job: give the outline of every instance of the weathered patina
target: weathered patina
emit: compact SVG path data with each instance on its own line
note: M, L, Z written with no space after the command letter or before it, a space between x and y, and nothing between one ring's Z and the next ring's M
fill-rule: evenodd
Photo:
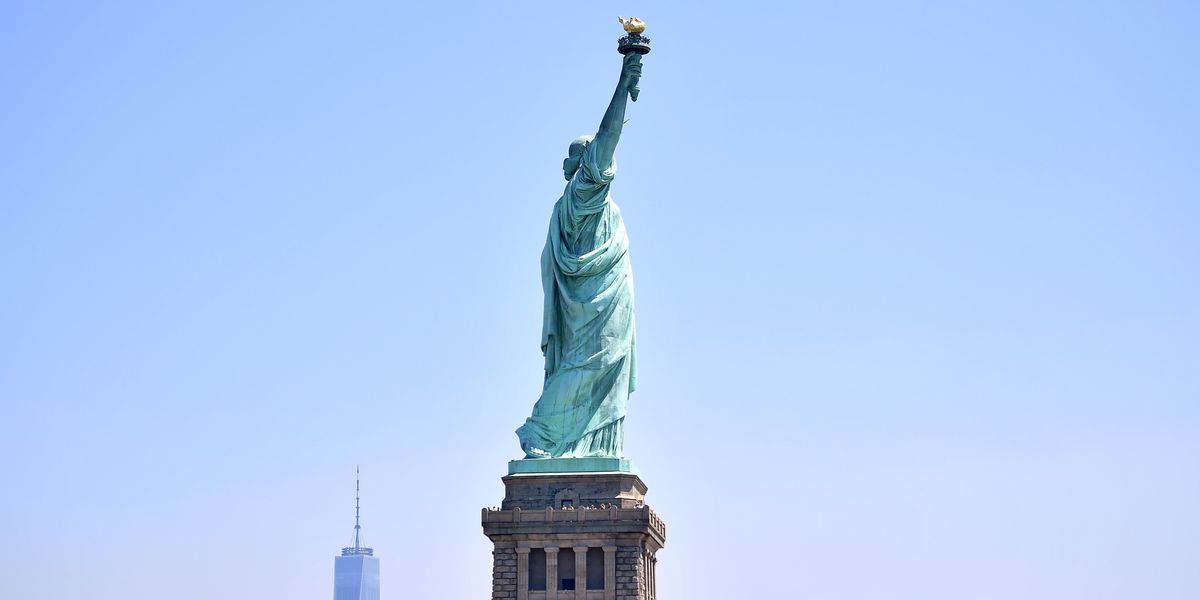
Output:
M541 346L545 357L545 379L542 393L533 408L532 414L516 432L527 458L622 457L623 426L629 394L636 388L636 356L633 278L629 255L629 241L619 209L610 196L610 186L616 173L614 154L625 119L627 100L636 87L641 74L641 52L627 52L624 57L618 85L595 135L578 137L570 144L563 168L568 184L554 207L541 260L544 306Z

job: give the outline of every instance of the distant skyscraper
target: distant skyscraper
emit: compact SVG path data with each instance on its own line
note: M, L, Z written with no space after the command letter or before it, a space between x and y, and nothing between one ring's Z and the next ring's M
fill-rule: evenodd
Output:
M373 549L362 545L360 532L359 505L359 490L358 471L356 467L356 496L354 545L342 549L341 556L335 557L335 583L334 600L380 600L380 592L379 559L373 556Z

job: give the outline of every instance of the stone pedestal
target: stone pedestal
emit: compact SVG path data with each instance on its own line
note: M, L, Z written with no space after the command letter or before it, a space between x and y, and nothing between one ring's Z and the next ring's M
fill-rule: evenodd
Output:
M502 479L507 491L500 510L482 510L483 533L494 543L492 600L652 600L656 597L655 582L656 552L665 545L666 525L644 502L646 486L630 464L624 471L542 473L510 464L510 474Z

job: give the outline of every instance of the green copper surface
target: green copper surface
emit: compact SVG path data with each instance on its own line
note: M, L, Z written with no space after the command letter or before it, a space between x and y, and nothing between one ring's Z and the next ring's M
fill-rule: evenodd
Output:
M638 475L638 471L631 460L620 458L589 457L585 458L554 458L513 460L509 462L508 475L525 474L574 473L622 472Z
M619 209L608 193L616 172L614 154L623 126L628 94L641 74L641 54L626 54L617 88L595 136L579 137L571 143L563 168L568 183L552 212L541 263L544 303L541 345L545 359L544 389L527 421L516 431L527 458L590 457L621 458L627 401L636 384L634 296L628 237Z

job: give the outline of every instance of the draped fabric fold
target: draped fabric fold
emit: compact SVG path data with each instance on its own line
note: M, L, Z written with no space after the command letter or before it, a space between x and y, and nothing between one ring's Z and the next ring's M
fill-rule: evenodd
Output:
M527 421L516 431L527 457L622 457L623 423L629 394L635 390L636 374L633 280L628 251L629 242L619 209L608 194L616 169L615 161L606 169L597 163L594 143L585 149L580 165L553 210L541 263L544 303L542 342L546 375L543 391Z

